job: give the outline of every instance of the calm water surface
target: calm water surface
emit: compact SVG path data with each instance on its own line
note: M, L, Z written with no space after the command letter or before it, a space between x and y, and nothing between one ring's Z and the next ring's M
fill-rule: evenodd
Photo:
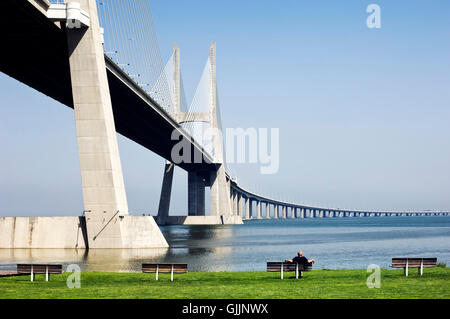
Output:
M0 249L0 269L15 269L15 264L23 262L56 262L66 264L76 263L80 265L83 271L140 271L142 262L188 262L190 271L232 271L265 270L266 261L279 261L293 257L300 248L306 257L316 259L315 268L338 269L358 269L365 268L370 264L377 264L384 268L389 268L391 257L437 257L439 261L450 263L450 216L434 217L389 217L279 220L248 221L243 225L221 226L174 226L162 227L163 232L171 247L167 249L109 250L16 250Z

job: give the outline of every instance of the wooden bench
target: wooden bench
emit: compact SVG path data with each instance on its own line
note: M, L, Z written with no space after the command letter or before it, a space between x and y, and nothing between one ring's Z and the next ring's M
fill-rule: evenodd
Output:
M17 264L17 273L19 274L26 275L30 275L30 280L34 282L34 275L37 274L45 274L46 276L46 281L49 281L50 277L50 274L63 274L62 265L52 264Z
M156 263L152 264L142 264L142 272L145 273L156 273L156 280L160 279L159 278L158 276L159 274L160 273L170 273L171 275L171 281L173 281L174 277L174 273L180 273L178 274L188 273L188 264L170 263Z
M278 262L267 262L267 272L280 272L281 274L281 279L285 278L284 277L284 272L296 272L296 279L297 279L302 276L302 272L311 271L312 269L312 264L300 264L296 263Z
M396 268L404 268L405 277L406 276L408 276L408 269L411 268L418 268L419 272L419 275L423 275L423 268L428 268L435 267L437 264L437 258L392 258L392 263L391 267Z

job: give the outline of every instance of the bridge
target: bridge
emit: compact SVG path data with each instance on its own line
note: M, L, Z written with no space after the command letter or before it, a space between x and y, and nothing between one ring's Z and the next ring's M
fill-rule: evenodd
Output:
M216 75L216 46L211 45L204 71L192 103L188 106L185 100L180 63L180 50L175 44L172 56L167 64L163 63L152 24L148 0L138 0L127 3L119 0L75 0L70 2L58 0L2 0L0 4L0 18L3 48L0 52L0 70L11 77L74 109L85 212L81 217L14 217L0 218L0 248L144 248L168 246L157 224L242 224L244 220L268 218L303 218L410 215L448 215L448 212L428 211L370 211L317 207L285 202L259 195L243 188L227 171L222 137L215 133L221 131L220 108ZM129 215L117 140L117 132L166 159L159 208L157 217ZM188 216L170 216L169 211L174 170L176 166L188 172ZM199 123L207 126L212 132L209 144L202 140ZM205 214L205 190L210 187L210 215ZM252 213L255 202L256 214Z

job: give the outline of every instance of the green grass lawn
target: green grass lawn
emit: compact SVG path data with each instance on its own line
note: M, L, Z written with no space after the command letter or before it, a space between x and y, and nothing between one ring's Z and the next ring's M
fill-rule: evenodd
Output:
M36 275L37 281L29 282L29 276L0 278L0 299L13 298L22 298L26 299L39 298L74 298L78 299L95 298L202 299L305 299L314 298L403 298L450 298L450 268L426 268L423 276L418 276L416 271L411 269L409 277L403 277L403 270L381 270L381 289L367 289L366 281L369 274L364 270L314 270L305 274L303 278L298 280L294 278L293 273L285 273L285 280L280 280L279 273L253 272L191 273L181 275L175 275L175 282L170 282L170 275L160 275L160 281L155 281L155 274L129 273L81 273L81 289L69 289L66 285L66 280L69 274L57 275L52 276L51 281L46 283L43 275Z

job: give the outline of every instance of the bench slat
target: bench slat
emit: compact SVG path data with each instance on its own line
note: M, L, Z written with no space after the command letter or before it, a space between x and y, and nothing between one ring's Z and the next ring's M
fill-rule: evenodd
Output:
M46 274L47 270L46 269L47 267L49 275L50 274L63 274L62 265L48 264L50 265L40 264L17 264L17 273L22 274L31 274L31 270L33 267L33 273L36 274Z
M297 269L297 264L295 263L274 262L273 262L267 262L267 272L281 272L282 265L283 267L283 272L295 272ZM311 271L312 269L312 265L298 264L298 271Z
M437 258L392 258L392 262L391 267L394 268L405 268L407 263L408 264L408 268L418 268L422 266L422 267L427 268L435 267L437 264Z
M173 272L176 273L187 273L188 271L188 264L142 264L142 272L147 273L156 273L157 271L160 273L171 273L172 271L172 265L173 267Z

